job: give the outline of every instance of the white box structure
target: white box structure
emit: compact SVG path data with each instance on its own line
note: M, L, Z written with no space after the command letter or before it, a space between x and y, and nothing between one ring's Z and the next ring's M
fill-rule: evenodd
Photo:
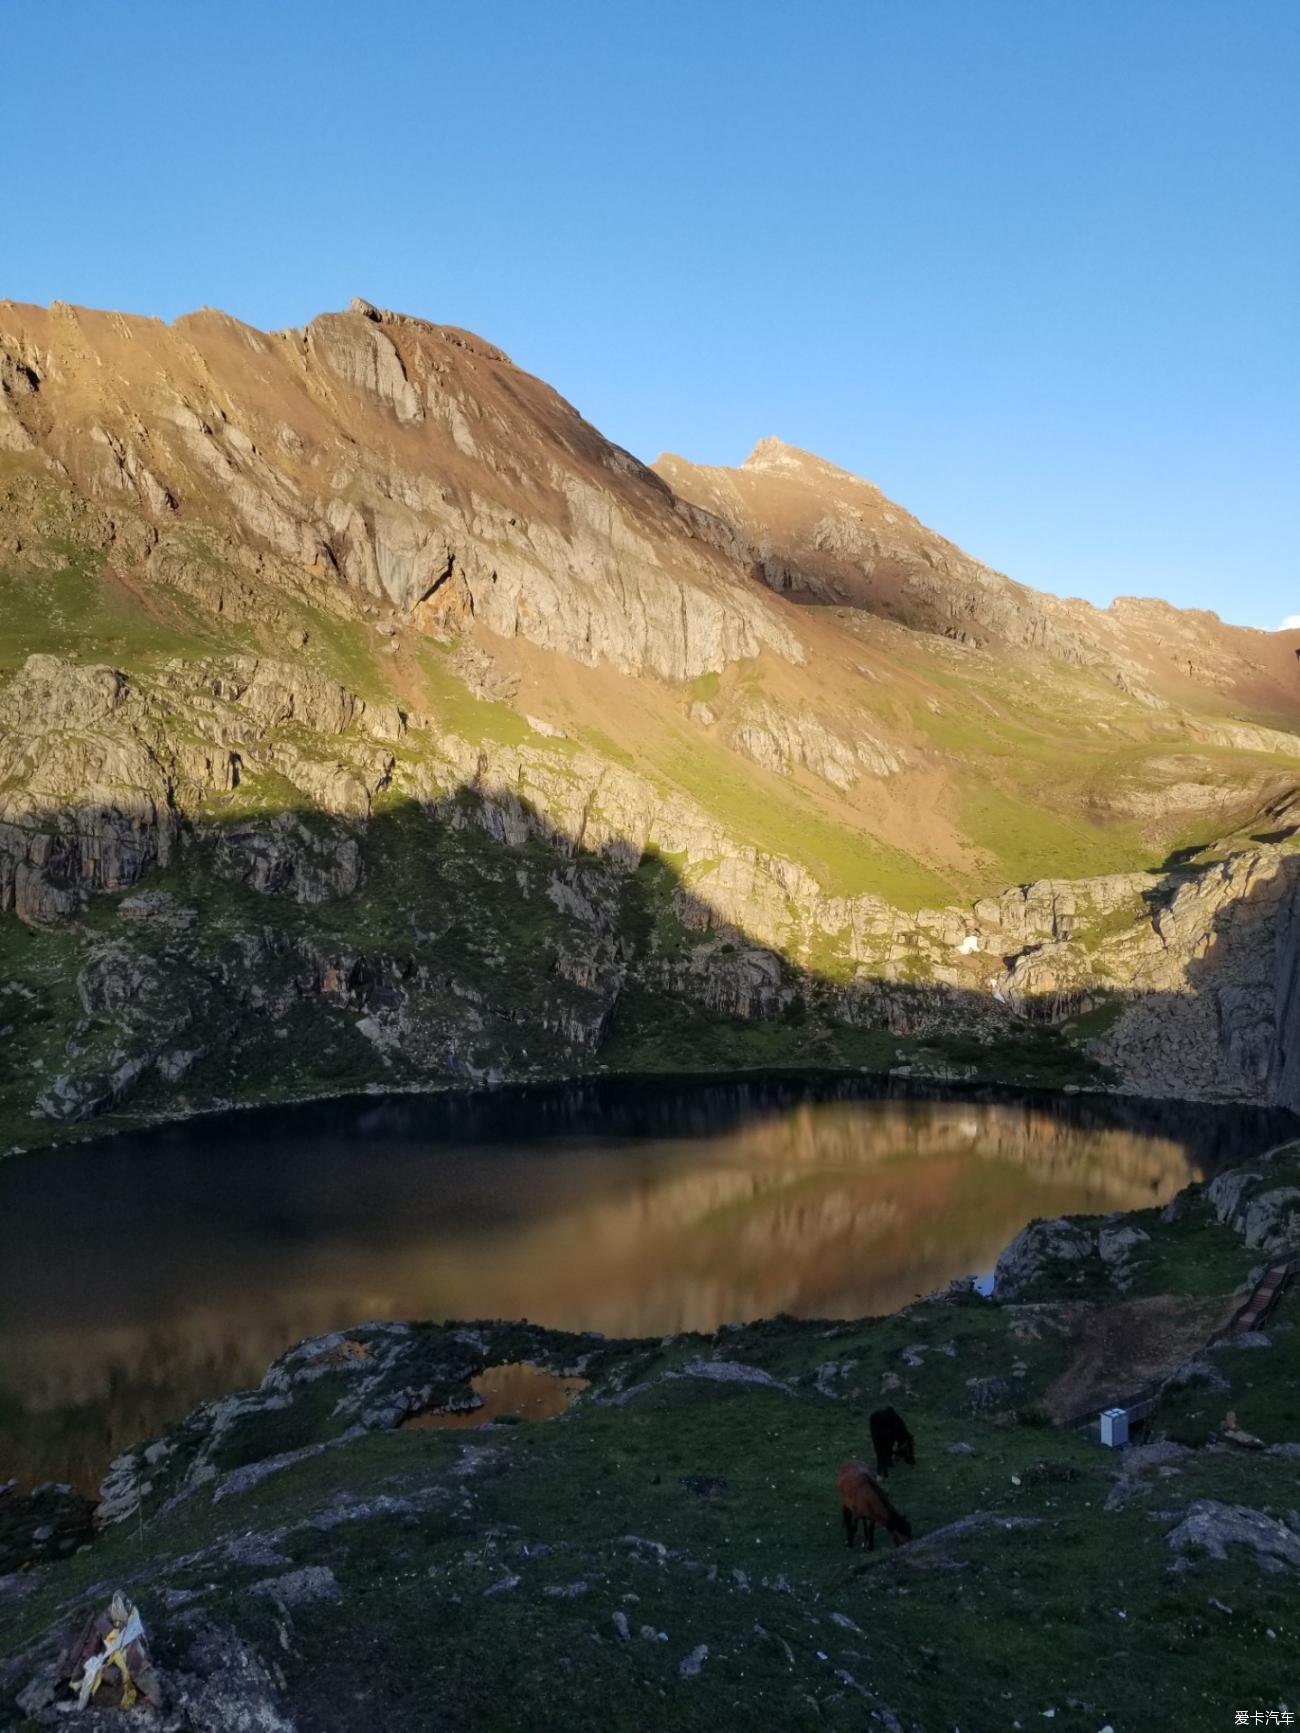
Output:
M1100 1416L1100 1442L1110 1447L1119 1447L1127 1444L1129 1440L1129 1420L1127 1410L1117 1407L1103 1411Z

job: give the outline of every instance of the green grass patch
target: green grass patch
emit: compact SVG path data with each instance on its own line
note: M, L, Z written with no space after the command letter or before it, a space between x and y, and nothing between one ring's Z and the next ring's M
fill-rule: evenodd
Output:
M975 845L991 854L994 864L990 884L1025 883L1042 877L1084 878L1132 870L1138 862L1153 864L1136 825L1129 823L1099 823L1083 813L1066 814L1024 795L987 783L971 781L958 792L957 805L961 826Z
M686 741L678 736L655 755L655 768L663 778L698 801L737 843L801 863L831 895L876 894L900 909L942 906L954 900L953 884L924 863L877 839L827 818L796 784L742 764L735 755L707 740Z
M1111 1030L1125 1009L1125 1003L1122 997L1116 996L1104 1000L1060 1025L1060 1034L1074 1041L1088 1041L1098 1039Z
M15 672L30 654L60 655L80 662L107 661L131 671L174 656L195 659L251 646L248 630L228 621L218 622L178 593L164 589L151 591L148 606L133 593L104 575L102 557L91 551L68 548L66 565L57 571L0 571L0 676Z
M441 725L460 735L472 744L487 741L509 746L518 746L533 738L532 730L521 716L506 703L476 698L450 665L447 647L423 639L415 647L415 654L428 683L432 710Z

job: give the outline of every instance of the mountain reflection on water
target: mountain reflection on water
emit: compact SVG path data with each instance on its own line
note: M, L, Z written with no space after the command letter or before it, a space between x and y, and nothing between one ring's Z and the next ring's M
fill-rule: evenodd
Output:
M1284 1114L1075 1097L1019 1099L986 1091L929 1095L857 1081L773 1080L709 1084L604 1084L450 1097L361 1099L226 1116L0 1163L0 1483L10 1474L93 1484L112 1455L214 1395L257 1382L271 1359L300 1338L373 1317L529 1318L559 1327L648 1336L777 1313L839 1317L887 1312L956 1276L989 1271L1004 1244L1033 1216L1145 1207L1163 1201L1191 1180L1294 1134L1296 1121Z

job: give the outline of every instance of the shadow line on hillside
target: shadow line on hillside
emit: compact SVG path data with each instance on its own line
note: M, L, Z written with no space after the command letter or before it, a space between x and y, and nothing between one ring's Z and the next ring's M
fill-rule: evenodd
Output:
M1010 961L1046 949L1041 941L946 959L969 980L925 980L915 924L872 896L821 900L820 911L798 910L780 868L742 851L715 864L719 892L757 910L750 929L681 876L670 823L651 823L649 842L598 829L594 794L577 810L571 835L519 793L473 781L431 801L390 800L366 821L335 817L307 805L226 816L127 813L93 802L31 814L24 826L0 825L0 933L7 965L30 963L61 934L90 939L79 962L69 1059L106 1056L99 1085L43 1107L52 1119L90 1119L138 1096L151 1113L206 1089L215 1102L272 1089L284 1018L310 1011L302 1040L279 1050L281 1060L349 1016L352 1059L328 1058L342 1038L337 1028L299 1078L337 1091L383 1081L475 1084L606 1071L700 1073L768 1068L886 1071L908 1059L933 1081L979 1078L1044 1087L1107 1084L1105 1031L1085 1049L1065 1026L1091 1013L1116 1018L1140 1006L1149 1077L1167 1052L1163 1094L1208 1092L1184 1071L1189 1041L1212 1053L1222 1097L1300 1103L1296 992L1300 907L1292 856L1221 908L1182 993L1118 987L1100 980L1004 997ZM835 917L874 960L818 967L807 956ZM1160 874L1143 894L1156 922L1197 874L1187 867ZM791 961L772 934L784 921L801 930L802 961ZM21 1039L8 1049L11 1097L28 1060ZM143 963L127 990L113 967L129 951ZM26 941L17 940L12 911L26 900ZM941 911L956 936L964 912Z

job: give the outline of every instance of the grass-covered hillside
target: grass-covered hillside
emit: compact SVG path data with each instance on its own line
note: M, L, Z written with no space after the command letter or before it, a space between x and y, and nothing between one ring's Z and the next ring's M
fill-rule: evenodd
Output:
M1263 1332L1212 1342L1265 1266L1300 1233L1300 1156L1293 1150L1185 1194L1167 1211L1031 1228L1002 1261L999 1299L955 1290L883 1319L830 1324L783 1319L651 1342L563 1336L525 1325L367 1326L294 1349L257 1393L213 1405L119 1465L107 1488L114 1522L88 1548L50 1564L13 1521L3 1533L9 1565L38 1562L0 1581L1 1725L52 1725L57 1645L118 1586L139 1602L176 1723L187 1728L478 1729L900 1728L915 1733L1038 1727L1130 1733L1155 1725L1211 1733L1239 1711L1295 1710L1300 1552L1300 1323L1290 1291ZM916 1467L895 1467L887 1488L914 1528L908 1546L846 1549L834 1484L840 1462L870 1453L866 1417L885 1401L900 1409L918 1441ZM524 1360L587 1379L588 1387L561 1417L452 1430L401 1427L404 1415L471 1401L468 1381L486 1367ZM1142 1444L1119 1454L1056 1421L1082 1404L1099 1406L1137 1384L1161 1389Z

